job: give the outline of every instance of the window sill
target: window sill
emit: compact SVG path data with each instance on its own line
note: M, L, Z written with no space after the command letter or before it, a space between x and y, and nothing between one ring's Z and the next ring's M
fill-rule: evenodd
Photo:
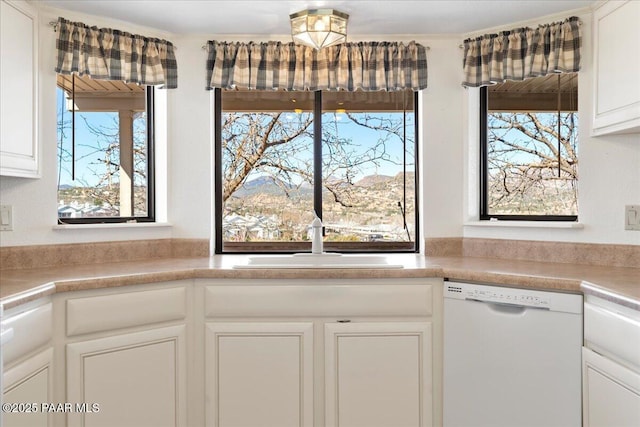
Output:
M137 223L99 223L77 224L57 224L53 226L53 230L77 230L100 229L116 229L120 228L124 229L147 228L159 228L172 227L171 223L162 222L164 223L152 222L141 222Z
M463 226L476 227L486 227L519 228L534 228L557 229L584 229L584 224L578 222L566 221L518 221L496 220L484 220L482 221L469 221L464 223Z

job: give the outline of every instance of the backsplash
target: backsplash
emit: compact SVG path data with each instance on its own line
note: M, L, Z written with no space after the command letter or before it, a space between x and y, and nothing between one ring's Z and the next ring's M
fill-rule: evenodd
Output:
M454 238L433 238L425 239L425 254L429 257L437 257L460 256L578 264L617 267L640 267L640 245L628 245L558 242L452 237ZM205 257L209 255L209 239L154 239L123 241L69 244L0 247L0 270L49 267L54 266L76 265L169 258Z
M32 268L39 268L57 266L89 264L168 258L201 257L209 255L209 239L154 239L152 240L139 240L87 243L0 247L0 270Z
M463 237L452 237L450 238L429 238L425 239L425 256L462 256L463 252Z
M619 267L640 267L640 245L605 244L519 240L471 238L434 238L425 240L425 251L427 256L461 256L521 260Z

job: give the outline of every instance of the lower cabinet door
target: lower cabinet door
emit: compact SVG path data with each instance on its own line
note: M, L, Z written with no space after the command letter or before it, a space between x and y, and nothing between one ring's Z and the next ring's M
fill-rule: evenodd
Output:
M259 323L209 322L206 328L206 387L206 425L220 427L266 427L313 426L313 323L285 323L263 322Z
M53 349L48 349L16 365L4 373L3 384L4 384L3 403L2 420L1 425L5 427L30 426L52 426L52 418L47 404L53 402L52 395L52 375Z
M376 427L423 427L432 425L432 349L431 324L427 322L386 322L382 323L337 323L325 324L325 419L327 427L353 427L357 426Z
M615 362L588 349L583 347L583 423L585 427L635 427L640 426L640 374L624 367Z
M186 426L186 350L185 325L178 325L81 342L67 345L67 402L74 404L86 403L82 410L68 413L68 425L90 427L96 426L143 427Z

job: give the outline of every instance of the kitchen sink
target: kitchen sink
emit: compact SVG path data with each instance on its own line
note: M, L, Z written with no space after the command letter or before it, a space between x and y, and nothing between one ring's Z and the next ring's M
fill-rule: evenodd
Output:
M291 255L266 255L254 256L248 257L248 264L237 264L232 267L236 269L258 269L281 268L296 269L300 268L304 269L311 268L319 269L334 268L347 268L352 269L375 268L389 269L396 268L404 268L399 264L390 264L385 255L357 255L333 253L312 254L310 253L300 253Z

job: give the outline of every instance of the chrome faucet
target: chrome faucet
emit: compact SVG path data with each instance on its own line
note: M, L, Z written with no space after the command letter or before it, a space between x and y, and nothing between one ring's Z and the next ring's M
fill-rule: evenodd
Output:
M315 212L314 215L315 217L313 221L310 225L312 228L312 254L323 254L323 243L322 230L323 226L322 222Z

